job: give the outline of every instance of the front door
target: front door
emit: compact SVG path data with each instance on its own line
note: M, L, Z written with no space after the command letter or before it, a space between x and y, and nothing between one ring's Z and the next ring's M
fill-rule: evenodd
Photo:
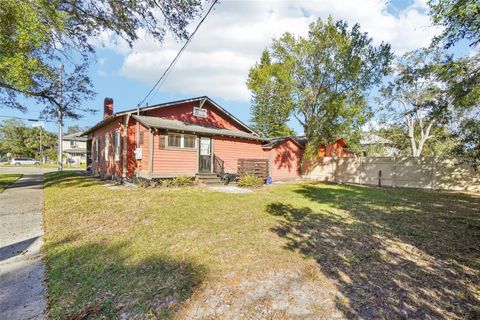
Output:
M211 171L211 138L209 137L200 137L199 159L199 172L202 173L210 173Z

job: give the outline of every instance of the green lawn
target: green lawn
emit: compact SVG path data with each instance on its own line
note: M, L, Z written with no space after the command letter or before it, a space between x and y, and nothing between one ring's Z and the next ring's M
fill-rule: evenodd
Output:
M124 318L153 318L210 319L224 318L315 319L343 318L386 319L411 318L464 319L480 317L480 197L473 195L399 189L395 190L313 183L291 184L263 188L250 194L224 194L197 187L182 189L113 189L100 185L73 172L47 173L45 195L45 260L47 268L48 312L51 319Z
M0 194L5 189L12 183L14 182L22 176L21 174L1 174L0 172Z

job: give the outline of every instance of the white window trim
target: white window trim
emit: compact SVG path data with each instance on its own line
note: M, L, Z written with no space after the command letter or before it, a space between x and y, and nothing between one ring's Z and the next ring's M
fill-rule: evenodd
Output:
M120 130L116 130L114 136L114 161L120 161L120 157L121 141L121 135Z
M107 161L109 160L109 134L107 134L109 133L105 134L104 143L104 160Z
M198 140L196 135L188 134L183 134L172 132L165 134L165 147L171 149L177 149L192 150L196 150L198 145L197 140ZM181 136L180 141L180 147L176 146L170 146L169 143L169 135L179 135ZM185 144L184 144L186 136L194 138L195 144L193 148L189 147L185 147Z
M98 162L99 160L99 139L97 138L95 138L95 161Z
M206 118L207 118L207 109L202 108L198 107L193 107L193 115L197 117ZM196 114L197 111L200 111L205 114L202 115Z

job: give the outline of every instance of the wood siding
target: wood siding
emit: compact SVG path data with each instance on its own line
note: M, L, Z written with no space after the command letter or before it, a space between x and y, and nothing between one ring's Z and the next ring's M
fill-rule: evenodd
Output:
M213 146L213 153L222 160L224 161L224 170L228 173L237 173L238 159L268 159L268 153L263 151L261 142L251 140L234 138L224 137L214 137Z
M121 117L116 120L107 124L90 134L89 138L92 139L92 171L97 174L102 174L110 176L115 176L122 177L122 158L123 144L120 142L120 156L118 161L113 160L115 151L114 146L114 135L115 131L120 130L122 138L124 135L124 127L122 123L123 117ZM109 140L108 160L105 159L105 135L108 134ZM95 152L95 140L99 140L99 147L98 162Z
M142 112L142 115L158 117L186 122L205 126L223 128L239 131L247 131L228 116L224 114L215 107L211 106L208 101L203 104L203 108L207 109L207 118L193 116L193 107L199 107L199 101L155 109Z
M271 159L270 163L271 167L271 174L273 181L290 180L298 178L300 175L300 164L303 153L303 149L296 144L290 140L287 140L271 149Z
M197 173L198 153L198 148L192 149L173 149L165 146L165 141L164 143L165 135L162 133L156 132L154 136L153 153L153 175L162 176L166 176L170 175L174 176L182 174L187 175L193 175ZM197 145L198 147L198 140Z
M353 153L350 151L345 148L347 148L347 144L346 143L343 139L340 139L326 146L320 146L318 156L321 157L330 157L334 156L343 157L353 157Z

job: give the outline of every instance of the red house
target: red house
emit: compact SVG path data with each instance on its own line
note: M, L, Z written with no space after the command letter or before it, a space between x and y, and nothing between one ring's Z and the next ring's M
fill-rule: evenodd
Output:
M264 175L272 177L273 181L292 179L300 177L300 163L304 147L296 140L288 137L273 139L263 138L208 97L199 97L113 113L113 99L106 98L104 104L104 119L83 134L88 136L87 148L91 162L92 173L104 176L119 178L168 178L182 175L214 178L221 173L237 173L245 166L258 166L268 170Z

